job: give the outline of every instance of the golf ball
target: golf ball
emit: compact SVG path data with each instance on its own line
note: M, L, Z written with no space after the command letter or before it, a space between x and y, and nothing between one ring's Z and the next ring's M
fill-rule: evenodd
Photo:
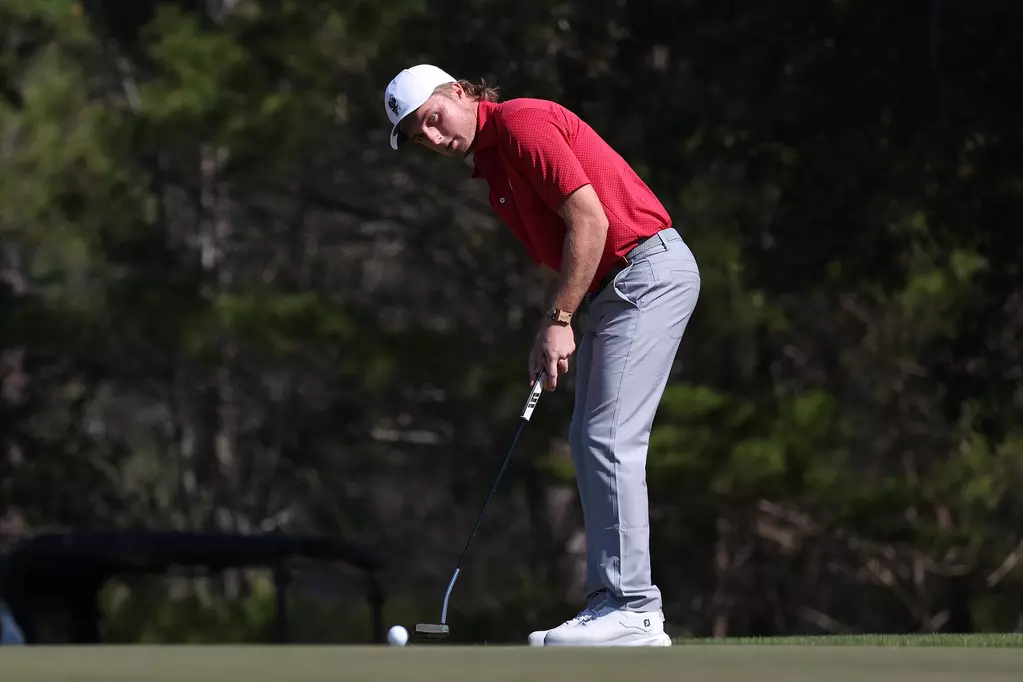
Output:
M390 628L388 632L388 641L391 645L404 646L408 639L408 634L405 628L399 625L395 625Z

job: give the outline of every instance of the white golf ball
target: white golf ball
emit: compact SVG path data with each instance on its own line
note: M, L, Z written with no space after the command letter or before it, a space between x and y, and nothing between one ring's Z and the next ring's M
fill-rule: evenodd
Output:
M388 641L391 645L404 646L408 639L408 634L405 628L399 625L395 625L390 628L387 635Z

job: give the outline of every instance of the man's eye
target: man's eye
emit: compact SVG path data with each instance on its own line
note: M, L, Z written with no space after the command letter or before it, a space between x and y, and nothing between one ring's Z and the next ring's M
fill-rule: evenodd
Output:
M437 118L437 113L432 113L428 118L428 122L431 123L435 122Z

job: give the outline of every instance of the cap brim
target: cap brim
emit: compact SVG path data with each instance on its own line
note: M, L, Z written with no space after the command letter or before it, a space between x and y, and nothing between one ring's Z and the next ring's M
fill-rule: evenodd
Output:
M390 144L393 150L397 150L409 139L407 135L400 130L401 121L399 121L393 128L390 135Z
M402 131L400 127L405 118L417 111L426 101L430 97L428 96L413 107L409 107L393 126L390 137L390 142L392 149L396 150L409 140L409 136Z

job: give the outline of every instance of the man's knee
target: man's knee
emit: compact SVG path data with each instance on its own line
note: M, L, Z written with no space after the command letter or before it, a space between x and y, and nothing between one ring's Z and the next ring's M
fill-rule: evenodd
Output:
M573 459L577 461L584 455L584 449L586 446L584 435L585 431L585 424L580 414L575 414L572 419L569 430L569 445Z
M581 452L589 454L603 454L610 450L610 441L607 433L609 430L607 425L603 425L595 424L591 421L584 421L579 424L577 432L576 439Z

